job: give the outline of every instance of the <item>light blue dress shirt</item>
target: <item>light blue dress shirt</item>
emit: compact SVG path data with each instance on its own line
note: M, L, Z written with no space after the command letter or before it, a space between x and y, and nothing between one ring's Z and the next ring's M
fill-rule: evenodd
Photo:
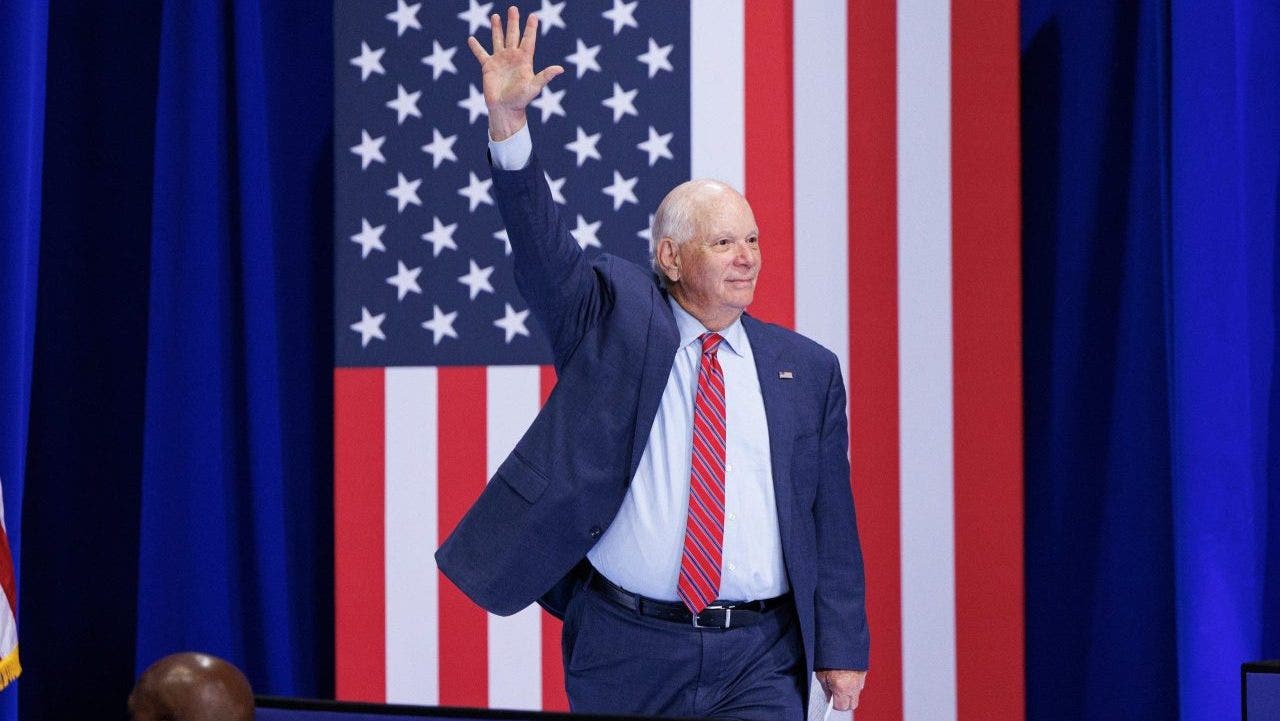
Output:
M646 597L675 601L685 533L691 466L693 414L701 347L699 337L708 330L674 300L669 300L679 332L679 345L644 452L618 514L588 555L595 568L616 584ZM770 462L768 428L751 345L739 319L720 333L725 339L717 351L726 386L726 515L720 600L755 600L775 597L789 590L783 559ZM526 164L533 148L527 125L509 139L488 143L494 163L502 169L517 170Z
M593 565L611 581L633 592L656 599L675 600L684 541L690 483L694 395L696 391L701 347L700 336L708 330L675 301L670 300L681 339L641 461L617 516L588 555ZM726 388L726 512L720 599L754 600L775 597L788 591L774 497L766 418L751 345L739 319L720 333L725 338L718 351Z

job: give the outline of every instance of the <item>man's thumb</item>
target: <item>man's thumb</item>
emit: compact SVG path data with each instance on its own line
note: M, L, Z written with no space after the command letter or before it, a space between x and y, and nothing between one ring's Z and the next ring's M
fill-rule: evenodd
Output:
M557 65L553 65L547 67L537 74L536 79L539 86L544 86L557 76L564 72L564 67Z

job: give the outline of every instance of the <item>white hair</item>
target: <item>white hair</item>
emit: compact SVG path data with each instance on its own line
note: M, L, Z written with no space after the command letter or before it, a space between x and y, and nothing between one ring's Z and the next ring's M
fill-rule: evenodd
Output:
M650 230L649 251L651 267L656 276L667 286L670 282L659 266L657 255L658 244L662 238L671 238L678 248L697 234L699 217L709 198L727 191L738 193L729 184L713 179L701 178L687 181L673 188L660 203L655 213Z

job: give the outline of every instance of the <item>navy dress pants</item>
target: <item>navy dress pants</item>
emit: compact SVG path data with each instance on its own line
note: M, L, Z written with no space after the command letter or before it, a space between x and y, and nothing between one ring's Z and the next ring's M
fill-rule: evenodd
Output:
M768 721L802 721L804 717L804 650L794 610L790 603L766 613L756 624L726 629L700 629L687 624L645 616L611 601L586 585L578 589L566 610L563 641L566 687L571 710L578 713L626 714Z

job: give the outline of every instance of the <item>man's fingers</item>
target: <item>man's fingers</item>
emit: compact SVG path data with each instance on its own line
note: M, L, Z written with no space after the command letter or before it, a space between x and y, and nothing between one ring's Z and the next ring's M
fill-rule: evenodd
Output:
M536 14L530 14L526 21L526 27L520 43L520 49L527 52L530 57L532 57L536 45L537 35L537 28L540 20Z
M509 7L507 15L506 40L505 48L515 48L519 47L519 11L517 7L513 5Z
M501 19L497 12L490 16L493 53L499 53L504 47L504 42Z
M833 697L833 709L840 711L845 711L857 709L859 702L859 692L850 693L844 692L837 692Z
M467 42L468 47L476 58L482 65L491 56L484 49L481 43L473 36L469 36Z
M834 697L833 708L838 711L849 711L857 708L858 702L856 697L841 694Z

